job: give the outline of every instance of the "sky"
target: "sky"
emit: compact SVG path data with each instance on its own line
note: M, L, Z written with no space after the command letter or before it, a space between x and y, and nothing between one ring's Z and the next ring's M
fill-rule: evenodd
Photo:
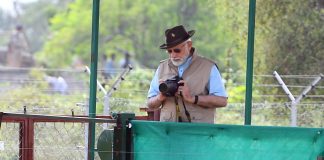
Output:
M12 14L13 14L13 2L15 1L19 3L28 3L38 1L36 0L0 0L0 8L6 12L8 12Z

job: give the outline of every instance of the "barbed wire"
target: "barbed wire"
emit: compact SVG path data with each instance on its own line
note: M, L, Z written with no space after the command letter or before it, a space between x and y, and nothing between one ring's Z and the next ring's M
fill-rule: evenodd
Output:
M68 89L67 94L63 96L69 97L83 95L89 96L89 79L80 80L80 79L70 78L67 82L69 86ZM24 83L31 84L47 83L47 81L45 80L34 79L30 77L21 78L17 77L0 77L0 82L9 83L0 89L0 93L5 93L15 88L14 86L16 82L20 85L24 85ZM9 71L7 72L18 70L30 71L31 70L40 70L54 72L69 72L69 77L71 72L74 72L79 75L89 76L80 72L86 71L82 69L58 69L36 68L20 68L0 67L0 71ZM123 88L122 86L116 89L115 94L124 94L124 95L136 93L137 96L141 96L145 100L148 90L149 89L141 89ZM254 97L266 98L270 97L277 98L287 98L287 95L260 94L256 94ZM135 82L149 85L151 80L140 80L130 77L125 79L131 83ZM252 85L255 87L264 87L268 88L281 87L281 85L277 84L266 84L259 83ZM49 88L43 89L38 89L37 87L37 91L44 93L56 95L57 90ZM291 78L310 77L318 77L318 75L280 75L283 77ZM311 99L319 99L324 98L324 95L320 94L315 95L306 95L306 98ZM227 87L236 86L245 86L245 83L239 83L225 83ZM106 88L112 85L114 83L110 80L115 79L113 78L103 81L103 84L105 84ZM291 84L286 87L293 88L304 88L308 85L291 85ZM114 97L120 99L114 102L123 101L130 101L129 99L120 97ZM268 77L274 78L273 75L253 75L256 77ZM101 93L98 97L98 102L103 102L103 96ZM70 98L66 100L75 102L80 100L77 98ZM324 86L315 86L316 89L323 89ZM151 71L154 73L156 69L141 69ZM22 102L26 102L26 100L22 100L16 99L16 101ZM6 98L0 98L0 101L6 101ZM8 101L14 101L14 99L8 98ZM98 70L99 74L105 70ZM118 70L114 70L121 73L122 69ZM130 75L134 74L131 71Z
M0 83L2 81L12 83L16 83L21 84L25 83L32 84L36 84L47 83L46 81L38 80L14 80L4 79L6 80L0 79ZM281 85L277 84L253 84L254 87L263 87L272 88L276 87L277 88L281 88ZM81 84L88 86L89 85L88 82L80 81L68 81L68 84L72 85ZM149 80L140 80L132 79L134 80L128 79L126 80L129 82L137 82L135 83L141 82L145 83L149 86L150 82ZM245 86L245 84L243 83L225 83L228 87L235 86ZM305 88L309 85L286 85L287 87L292 88ZM315 89L324 89L324 86L314 86ZM112 82L106 83L105 82L101 84L104 84L110 86L113 84ZM89 87L85 87L87 88Z
M16 67L6 67L0 66L0 71L13 71L11 70L17 71L21 70L24 71L37 70L44 71L63 72L74 72L78 73L81 72L85 72L85 69L66 68L58 68L54 69L48 68L38 68ZM303 74L295 75L280 75L281 77L286 78L314 78L318 77L320 73L317 75L307 75ZM267 77L272 78L275 77L271 74L255 74L254 77ZM156 70L156 68L139 68L141 70L143 70L155 72ZM121 72L125 69L121 68L117 68L119 69L112 69L108 71L114 71ZM247 75L243 74L235 73L231 73L229 74L243 76L245 77ZM108 70L100 69L100 68L96 70L98 71L96 72L101 73ZM135 68L133 69L137 69L137 68ZM225 71L224 73L226 73Z

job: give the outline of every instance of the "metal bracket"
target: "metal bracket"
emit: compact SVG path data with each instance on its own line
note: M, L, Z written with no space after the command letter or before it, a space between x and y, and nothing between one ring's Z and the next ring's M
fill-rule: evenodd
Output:
M113 159L116 160L132 160L133 158L131 153L133 149L131 143L132 140L130 139L132 138L131 129L129 124L132 119L135 119L135 114L133 113L118 113L117 116L117 123L115 127L114 128L114 136L113 155Z

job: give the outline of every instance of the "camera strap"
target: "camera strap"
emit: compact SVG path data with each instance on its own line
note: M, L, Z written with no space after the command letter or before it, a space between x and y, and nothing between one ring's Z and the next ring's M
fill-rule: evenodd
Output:
M180 108L178 103L178 99L175 95L176 112L176 116L178 120L178 122L183 122L182 119L181 115L180 114Z
M186 116L189 122L191 123L191 119L190 114L186 108L186 106L183 99L182 100L183 105L185 112Z
M182 119L180 112L180 108L178 103L178 99L175 95L176 112L176 115L178 119L178 122L183 122ZM186 106L183 99L182 100L183 105L185 112L185 114L189 122L190 123L191 123L191 119L190 114L186 108Z

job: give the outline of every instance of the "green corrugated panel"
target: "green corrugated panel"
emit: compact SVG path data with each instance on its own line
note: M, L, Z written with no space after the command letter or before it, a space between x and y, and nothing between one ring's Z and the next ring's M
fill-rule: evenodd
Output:
M305 128L283 127L250 126L228 125L221 125L189 123L155 122L145 121L132 121L133 136L134 154L135 160L212 160L316 160L319 155L324 151L324 128Z

